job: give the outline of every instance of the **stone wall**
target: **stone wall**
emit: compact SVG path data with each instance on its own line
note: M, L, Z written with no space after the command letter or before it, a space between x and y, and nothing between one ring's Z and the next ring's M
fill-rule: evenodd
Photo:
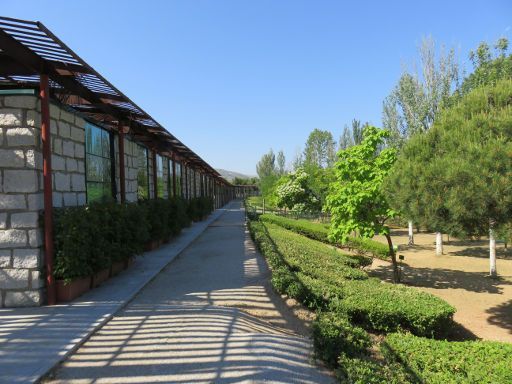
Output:
M137 191L137 151L137 144L129 138L125 136L124 140L125 160L125 186L126 202L134 202L138 200ZM120 202L120 187L119 164L119 137L116 133L114 137L115 158L116 164L116 187L117 194L116 199Z
M35 95L0 96L0 307L6 307L32 305L41 305L43 298L44 282L41 277L43 264L42 242L43 236L39 218L43 208L42 146L40 127L40 103ZM85 204L85 143L84 119L56 105L51 105L50 109L52 141L53 195L53 205L57 207Z

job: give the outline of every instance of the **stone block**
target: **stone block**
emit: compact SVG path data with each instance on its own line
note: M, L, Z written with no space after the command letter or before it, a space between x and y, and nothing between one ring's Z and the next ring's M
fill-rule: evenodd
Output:
M17 127L19 128L9 128L6 133L7 145L11 147L28 146L36 146L38 137L36 133L34 128L23 128Z
M38 229L27 230L28 234L29 244L30 246L35 248L40 247L43 243L43 241L42 230Z
M70 191L70 175L63 173L58 172L54 174L55 184L55 189L58 191Z
M75 191L80 192L85 191L85 175L81 174L73 174L71 175L72 185L72 190Z
M62 152L64 156L71 157L75 158L75 145L73 142L69 141L63 141L63 150Z
M57 135L58 135L58 128L57 121L52 119L50 121L50 131L52 136Z
M7 213L0 213L0 229L4 229L7 228Z
M54 138L53 143L52 152L57 154L62 155L63 150L62 141L62 140L58 138Z
M42 278L40 271L31 271L31 288L33 289L37 289L42 288L45 286L45 282Z
M64 158L60 156L56 155L52 155L51 159L52 165L52 170L55 171L65 171L66 169L66 162Z
M0 248L18 248L26 246L27 242L27 234L25 230L13 229L8 229L6 230L0 230Z
M25 196L20 194L21 195L14 195L0 194L0 210L7 210L26 209L27 207Z
M44 197L43 193L37 193L35 194L31 194L27 195L28 205L28 209L33 211L42 210L44 207Z
M13 192L26 193L37 192L39 187L38 184L37 172L34 170L4 170L3 189L4 192Z
M85 173L85 165L84 161L78 160L77 161L77 169L79 173Z
M64 193L63 196L64 202L64 206L68 207L71 206L76 206L77 204L77 198L76 193L75 193L69 192L71 193Z
M63 205L63 194L59 192L55 192L55 190L52 195L52 202L53 207L62 207Z
M34 110L28 110L26 114L26 124L27 126L39 128L41 125L41 118L40 113Z
M22 168L25 164L23 150L15 149L0 149L0 163L3 168Z
M60 119L61 109L58 105L51 103L50 104L50 117L53 119L58 120Z
M34 291L12 292L6 292L5 301L4 300L5 307L22 307L37 306L41 305L42 301L42 296L40 290L32 290Z
M86 194L84 193L78 193L77 196L77 205L80 206L85 205L86 203Z
M38 170L42 170L43 168L43 162L42 153L38 151L30 149L25 152L26 163L26 167Z
M0 268L6 268L11 267L11 250L0 250Z
M31 96L25 95L23 96L5 96L4 101L4 106L7 107L18 108L31 109L35 109L36 107L37 98L35 96L29 95Z
M23 269L24 268L28 269L35 268L39 267L40 254L40 250L36 248L37 249L17 249L13 250L12 260L13 264L13 268Z
M81 159L85 157L85 145L83 144L76 143L75 146L75 157L79 159Z
M25 212L21 213L11 213L11 228L36 228L38 223L39 216L37 212Z
M22 125L22 110L20 109L10 109L2 108L0 112L0 126L18 126Z
M69 123L64 121L58 121L59 135L62 138L70 138L71 136L71 127Z
M85 143L85 130L74 126L72 126L71 129L71 138L75 141L82 143Z
M28 278L29 280L29 271L26 269L2 269L0 272L0 289L24 289L28 288L29 283Z
M73 113L66 111L62 110L61 113L61 120L63 120L69 123L74 124L75 122L75 116Z
M69 172L74 172L78 171L78 161L72 158L66 158L66 170Z

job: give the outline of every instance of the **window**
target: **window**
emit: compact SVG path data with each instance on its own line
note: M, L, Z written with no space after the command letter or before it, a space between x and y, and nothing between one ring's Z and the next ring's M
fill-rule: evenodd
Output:
M182 196L182 171L181 164L178 162L177 161L175 166L176 172L176 179L175 177L176 183L176 195L178 196Z
M105 130L90 123L86 122L85 130L86 166L86 178L87 202L102 201L113 199L114 193L113 194L112 166L111 135Z
M156 165L157 187L157 197L162 198L164 197L165 182L163 168L163 157L157 154L156 155Z
M149 199L149 186L148 163L148 153L146 148L139 145L137 145L137 165L138 169L137 176L137 186L138 184L137 193L139 199Z

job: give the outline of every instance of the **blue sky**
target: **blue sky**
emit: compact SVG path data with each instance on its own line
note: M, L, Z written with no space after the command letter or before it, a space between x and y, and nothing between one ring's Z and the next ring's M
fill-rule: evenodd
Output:
M437 42L456 49L462 64L468 65L467 53L482 41L493 42L501 36L511 37L512 2L506 0L486 1L323 1L245 0L93 1L0 0L0 15L41 21L92 66L214 167L255 175L255 164L265 151L283 149L289 163L314 128L330 130L337 140L344 126L354 118L380 125L382 101L397 81L404 64L411 64L417 57L417 48L423 36L431 35Z

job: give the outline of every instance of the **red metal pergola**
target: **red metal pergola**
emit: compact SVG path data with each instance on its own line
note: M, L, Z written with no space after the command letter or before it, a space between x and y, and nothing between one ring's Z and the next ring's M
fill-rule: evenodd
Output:
M41 102L41 125L43 149L45 247L45 258L48 294L48 301L50 305L55 303L55 295L53 275L52 197L49 99L53 99L109 130L119 134L120 188L121 201L125 202L124 163L124 134L129 131L132 137L153 151L173 159L214 178L219 185L230 185L219 173L194 152L163 127L152 117L97 72L41 23L4 17L0 17L0 89L38 89ZM173 194L177 194L174 186Z

